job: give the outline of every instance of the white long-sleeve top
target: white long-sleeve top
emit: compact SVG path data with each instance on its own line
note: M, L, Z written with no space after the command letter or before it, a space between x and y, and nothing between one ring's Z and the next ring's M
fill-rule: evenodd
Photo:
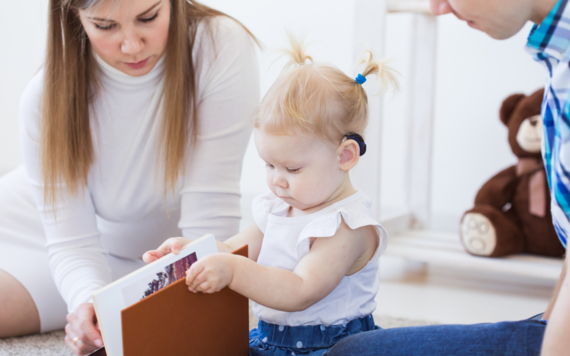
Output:
M87 186L80 192L72 196L63 188L64 196L59 200L55 217L45 205L43 194L44 184L41 171L40 138L41 100L43 89L43 70L37 74L24 92L20 106L20 132L25 166L45 232L50 266L55 283L71 312L80 304L89 301L92 293L112 281L110 268L106 257L107 253L126 258L140 258L145 251L155 248L167 238L181 235L191 239L211 232L221 241L238 232L240 215L240 177L243 158L252 129L251 116L259 100L258 64L252 39L239 24L229 18L221 17L212 21L213 37L204 24L199 25L193 50L197 92L198 134L196 145L190 149L174 195L163 198L164 184L158 144L161 125L161 97L165 68L165 57L146 75L134 78L110 66L98 57L97 62L101 69L101 90L90 110L91 127L96 159L89 172Z

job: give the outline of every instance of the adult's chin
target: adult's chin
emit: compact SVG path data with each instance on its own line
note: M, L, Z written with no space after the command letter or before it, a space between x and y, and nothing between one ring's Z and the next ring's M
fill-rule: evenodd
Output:
M133 69L126 65L122 66L121 71L126 74L133 77L138 77L143 76L149 73L153 68L155 64L155 62L152 66L148 64L144 67L139 69Z
M512 37L520 31L524 25L523 23L521 26L514 26L507 28L498 28L486 29L482 29L476 28L484 32L490 36L492 38L498 40L504 40Z

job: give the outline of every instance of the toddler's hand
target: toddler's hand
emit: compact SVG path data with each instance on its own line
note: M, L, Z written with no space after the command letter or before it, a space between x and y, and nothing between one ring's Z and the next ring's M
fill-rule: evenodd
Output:
M178 254L183 246L191 242L192 241L181 237L174 237L168 239L155 250L148 251L144 253L142 258L145 263L149 263L153 262L166 255L170 253Z
M195 293L197 292L212 293L217 292L229 285L233 277L233 271L231 263L233 255L224 253L217 253L205 257L193 264L187 272L186 283L189 287L189 290Z

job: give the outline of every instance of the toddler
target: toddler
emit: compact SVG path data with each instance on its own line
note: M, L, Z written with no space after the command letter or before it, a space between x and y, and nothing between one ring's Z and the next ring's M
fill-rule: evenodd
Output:
M192 292L214 293L227 286L254 301L253 310L259 321L258 327L250 332L250 355L322 355L344 337L376 328L372 315L376 305L374 300L378 289L378 260L387 243L387 234L380 224L371 217L371 199L353 187L349 174L367 148L361 135L367 126L367 95L362 86L369 74L379 74L384 87L397 85L393 71L382 62L373 60L370 50L363 73L353 79L331 65L305 63L312 58L307 56L303 45L291 38L290 62L263 100L254 117L254 139L259 155L267 164L267 181L270 191L255 198L253 202L254 224L239 234L218 245L220 252L230 252L244 245L249 244L249 258L222 253L210 255L193 264L187 273L186 282ZM156 250L145 253L144 259L148 264L170 252L178 253L189 240L171 237Z

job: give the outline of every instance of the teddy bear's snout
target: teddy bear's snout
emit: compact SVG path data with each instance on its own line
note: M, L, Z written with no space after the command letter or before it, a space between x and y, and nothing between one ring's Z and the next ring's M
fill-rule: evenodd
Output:
M542 119L540 115L535 115L524 120L521 124L518 131L516 136L516 140L520 147L525 151L532 153L540 152L541 147L542 133Z

